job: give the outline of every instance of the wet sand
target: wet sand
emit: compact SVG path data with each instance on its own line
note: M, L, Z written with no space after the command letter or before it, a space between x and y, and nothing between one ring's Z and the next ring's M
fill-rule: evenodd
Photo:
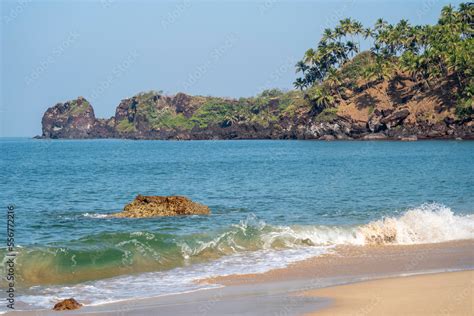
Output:
M438 295L455 295L462 292L468 283L458 283L462 281L471 280L474 267L474 240L434 244L406 246L382 246L340 247L333 249L333 253L293 264L286 268L274 270L261 274L234 275L202 280L201 282L221 284L220 288L167 296L126 301L95 306L85 306L77 311L67 312L63 314L112 315L269 315L299 315L311 313L315 311L332 314L344 313L348 309L361 308L371 304L373 291L391 294L400 300L394 301L381 295L382 302L372 309L379 315L387 314L394 304L400 304L410 299L412 293L417 293L408 312L414 314ZM56 312L42 310L37 311L14 313L20 315L61 315ZM461 311L465 310L467 300L472 298L472 281L471 290L465 297L461 294L462 307ZM439 306L449 308L456 298L448 300L438 300ZM367 294L354 301L347 298L359 290ZM471 270L463 274L449 273L449 271ZM430 291L429 295L423 296L427 287ZM334 308L347 308L338 310ZM415 299L419 300L418 306Z
M443 243L415 245L367 246L341 246L333 249L332 253L295 263L285 268L272 270L268 272L260 274L232 275L203 280L203 282L216 283L226 285L255 284L269 282L273 282L277 280L306 280L310 279L314 281L315 288L326 280L335 279L349 280L355 278L369 278L416 273L469 269L474 267L474 240L466 240Z

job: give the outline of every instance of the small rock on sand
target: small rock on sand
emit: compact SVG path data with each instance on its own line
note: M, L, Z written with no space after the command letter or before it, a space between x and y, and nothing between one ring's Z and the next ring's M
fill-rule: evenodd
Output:
M69 298L59 302L54 305L53 310L57 311L72 310L78 309L83 305L79 303L73 298Z

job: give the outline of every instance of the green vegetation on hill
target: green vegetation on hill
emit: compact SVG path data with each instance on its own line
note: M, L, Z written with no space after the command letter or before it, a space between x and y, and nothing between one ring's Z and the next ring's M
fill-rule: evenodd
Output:
M117 123L117 129L122 132L133 132L137 130L138 122L146 122L152 130L180 130L189 131L194 128L203 129L215 127L227 127L246 124L266 127L286 119L291 121L297 120L306 115L313 116L317 122L335 122L338 118L339 104L355 103L354 99L346 101L372 86L376 88L365 102L367 110L364 115L371 115L379 102L395 105L388 92L388 85L396 78L411 80L414 88L423 91L431 91L434 86L444 81L455 84L455 89L449 92L449 97L456 99L456 114L460 119L470 117L473 113L474 79L474 47L473 26L474 4L461 4L458 9L448 6L443 8L437 25L411 26L406 19L392 25L380 18L373 27L366 28L359 22L349 18L340 21L334 29L326 29L316 48L307 49L303 59L296 64L297 73L303 74L294 83L296 90L284 92L277 89L266 90L254 97L236 99L195 96L187 96L194 105L184 114L177 111L176 106L169 97L163 96L161 91L151 91L137 94L130 106L135 113L135 118L131 123L127 118ZM369 50L361 52L362 40L373 45ZM440 119L430 112L418 115L434 116L428 120L435 122Z
M229 139L240 138L327 139L328 134L338 139L371 139L373 133L378 133L377 138L403 139L407 138L474 138L474 3L463 3L456 9L451 6L443 7L438 23L434 25L410 25L406 19L392 25L380 18L373 27L366 28L354 19L342 19L334 29L326 29L317 46L306 51L303 59L296 64L296 72L300 74L294 83L296 90L284 91L276 89L265 90L256 96L236 99L205 96L193 96L182 93L172 96L163 95L162 91L142 92L120 103L113 118L106 120L95 119L90 105L83 97L48 108L43 118L43 138L74 138L113 137L163 139ZM370 50L360 50L371 42Z
M69 111L71 115L76 116L77 116L83 113L89 108L92 106L90 104L86 99L82 98L78 98L78 99L70 101L69 104Z
M163 129L173 129L190 130L194 127L205 128L212 126L226 127L236 124L246 123L251 124L258 124L265 127L271 123L279 120L282 116L289 117L293 117L300 108L307 112L310 108L310 104L304 97L304 93L300 91L294 91L284 92L277 89L264 90L262 93L255 97L235 99L231 99L212 97L190 97L200 99L200 105L189 118L181 113L176 113L175 109L165 102L159 99L165 97L159 92L152 91L141 93L135 96L136 101L129 106L136 110L136 116L144 117L151 127L156 130ZM134 123L125 119L117 123L118 130L122 132L132 132L136 130ZM162 102L161 106L158 105Z
M198 109L190 119L193 122L197 125L204 128L210 125L227 126L237 123L255 123L263 126L267 126L272 122L276 122L282 116L290 116L294 115L295 111L300 108L308 108L309 104L304 98L303 93L297 91L283 92L277 89L272 89L264 91L256 97L246 98L241 98L237 100L233 100L217 98L210 98Z
M119 132L123 132L128 133L137 131L136 130L136 129L132 122L129 122L128 119L124 119L120 121L119 121L117 125L117 129Z
M434 25L410 25L406 19L394 25L388 23L382 19L377 20L372 28L364 28L361 23L352 19L344 19L333 29L326 29L322 38L316 48L307 50L302 61L296 64L297 71L303 74L295 80L294 87L305 90L319 111L336 106L336 100L345 90L358 88L358 82L363 82L367 85L374 81L387 81L401 73L408 74L413 81L422 82L425 87L429 89L436 83L452 77L456 85L457 115L464 118L473 114L474 82L474 3L462 3L457 10L450 5L443 8L438 23ZM362 37L373 44L369 51L360 53Z

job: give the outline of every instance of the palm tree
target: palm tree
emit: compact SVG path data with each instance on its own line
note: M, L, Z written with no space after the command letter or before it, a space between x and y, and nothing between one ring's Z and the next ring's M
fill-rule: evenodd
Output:
M368 89L369 87L369 85L373 80L375 76L375 70L373 66L368 66L363 69L362 76L365 82L365 88Z
M326 28L323 33L322 41L330 41L334 40L335 36L335 35L330 28Z
M373 37L375 36L375 32L369 27L364 29L363 30L361 34L363 35L364 39L368 39L369 37L372 38L372 45L373 47L374 43Z
M340 79L337 71L335 68L331 68L328 72L328 73L325 83L326 81L330 88L330 89L338 94L339 98L342 99L339 89L341 87L341 83L342 83Z
M321 86L317 86L312 92L311 96L310 94L310 99L316 103L318 112L322 111L322 110L331 106L334 102L334 98L325 88Z
M352 20L350 18L346 18L346 19L340 21L339 25L341 30L344 35L352 34L352 30L353 24Z
M411 51L407 51L401 56L400 61L403 70L405 70L411 77L414 82L417 81L419 68L418 61L418 56L416 55Z
M459 18L460 22L464 25L470 26L471 24L471 29L472 31L472 27L474 15L474 5L471 1L471 3L461 3L459 6L459 11L458 9L459 14ZM470 37L474 36L471 31Z
M350 41L349 40L346 44L347 51L352 57L355 54L359 53L359 49L358 48L355 44L354 42Z
M295 88L300 89L301 91L306 88L307 84L305 80L301 78L297 78L293 84Z
M296 65L295 64L296 69L296 73L300 72L304 75L306 71L310 68L304 61L298 61Z
M360 35L363 35L364 33L364 28L362 24L358 21L354 21L353 23L353 27L352 29L354 34L358 36L358 40L357 42L358 46L358 50L360 53L361 44Z
M392 78L394 70L393 64L387 59L379 56L378 57L377 55L376 62L373 69L375 77L379 80L383 82L384 81L388 81ZM388 94L387 89L382 89L384 88L380 86L379 91L380 92L385 96L387 102L392 106L394 106L393 105Z
M340 40L344 35L345 37L345 33L344 30L341 26L337 26L334 30L334 34L335 38L336 39Z
M388 24L386 21L381 18L380 18L376 21L375 25L375 29L376 31L380 31L386 28Z
M307 64L313 64L316 56L316 51L314 49L310 48L305 53L303 61Z
M443 7L441 11L441 16L439 22L441 24L449 24L453 21L454 17L454 11L455 11L452 5L448 5L444 7Z

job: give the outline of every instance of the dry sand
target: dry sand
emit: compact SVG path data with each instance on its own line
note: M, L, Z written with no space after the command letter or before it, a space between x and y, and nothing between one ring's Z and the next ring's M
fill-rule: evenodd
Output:
M304 295L330 298L335 300L329 307L316 312L310 313L308 315L424 315L474 315L473 303L474 299L473 287L474 283L474 271L455 272L377 280L327 288L305 292Z

